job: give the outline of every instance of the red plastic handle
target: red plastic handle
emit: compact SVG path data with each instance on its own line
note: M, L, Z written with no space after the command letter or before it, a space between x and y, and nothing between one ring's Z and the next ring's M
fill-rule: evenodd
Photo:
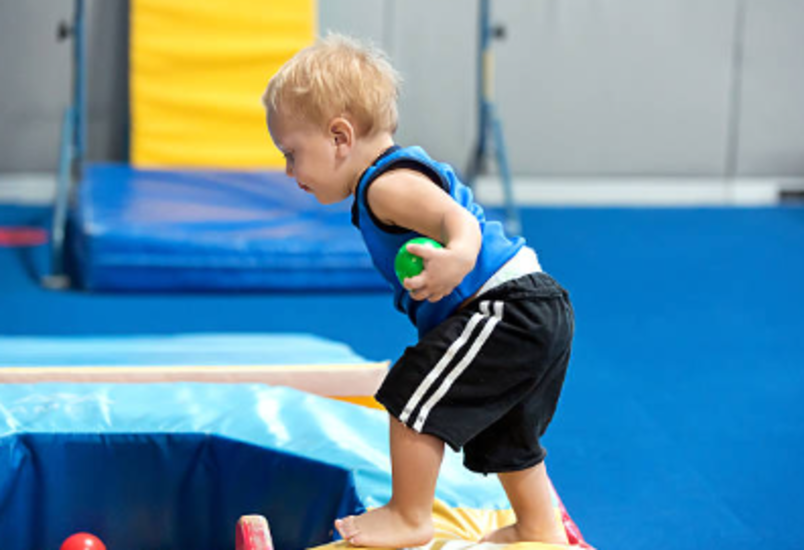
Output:
M269 526L265 517L258 515L245 515L238 520L236 528L236 550L273 550L273 545Z

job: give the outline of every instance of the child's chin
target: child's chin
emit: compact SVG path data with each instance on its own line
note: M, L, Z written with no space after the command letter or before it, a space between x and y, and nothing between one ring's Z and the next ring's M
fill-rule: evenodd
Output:
M346 198L336 197L320 197L316 196L316 201L323 205L332 205L343 201Z

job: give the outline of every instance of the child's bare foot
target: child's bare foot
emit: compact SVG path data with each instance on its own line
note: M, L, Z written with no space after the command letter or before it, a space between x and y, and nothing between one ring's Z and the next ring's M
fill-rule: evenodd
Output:
M537 529L524 529L516 523L496 530L484 536L480 542L488 542L506 544L512 544L518 542L538 542L567 545L569 544L565 531L558 525L551 529L535 530Z
M345 541L355 546L390 548L404 548L424 545L432 540L434 532L431 518L429 515L421 521L410 520L387 505L380 508L374 509L359 516L350 516L335 521L335 526Z

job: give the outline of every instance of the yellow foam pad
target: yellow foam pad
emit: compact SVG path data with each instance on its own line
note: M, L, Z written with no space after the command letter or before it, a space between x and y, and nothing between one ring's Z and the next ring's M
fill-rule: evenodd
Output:
M385 410L384 406L379 403L372 395L349 395L347 396L330 396L334 399L373 409Z
M428 550L489 550L493 549L520 550L565 550L570 547L564 545L530 542L507 545L477 542L487 533L514 523L515 517L512 510L487 510L464 508L452 508L436 498L433 510L433 518L435 530L435 536L433 541L424 547ZM344 541L338 541L315 547L315 550L344 550L354 548ZM557 507L556 512L556 521L561 525L561 513Z
M317 18L314 0L132 0L130 52L131 163L141 167L258 168L283 166L282 156L273 146L267 133L260 97L269 79L294 53L313 42Z

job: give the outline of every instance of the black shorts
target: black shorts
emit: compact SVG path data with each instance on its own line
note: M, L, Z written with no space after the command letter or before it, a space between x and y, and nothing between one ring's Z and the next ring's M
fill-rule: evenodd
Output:
M417 432L435 435L456 450L463 448L465 467L477 472L486 473L518 471L543 462L546 453L539 442L555 412L570 356L574 319L567 292L546 273L534 273L503 284L479 296L428 333L414 347L409 347L389 372L375 397L393 416Z

